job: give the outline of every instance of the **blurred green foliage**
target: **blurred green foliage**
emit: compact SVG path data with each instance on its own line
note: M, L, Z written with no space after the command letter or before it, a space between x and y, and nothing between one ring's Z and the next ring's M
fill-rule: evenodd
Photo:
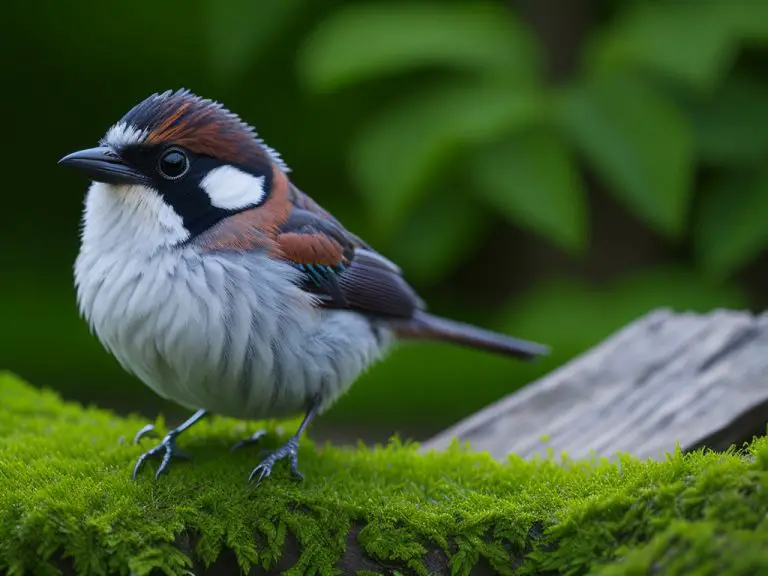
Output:
M750 1L711 0L702 2L641 2L618 11L610 25L594 30L585 47L580 70L562 86L544 81L539 46L512 11L500 3L407 3L350 4L322 21L298 60L303 83L316 92L332 92L385 75L403 74L416 67L439 66L452 72L443 82L423 89L405 86L400 100L373 115L352 144L349 156L350 171L376 217L381 233L397 231L415 203L428 194L445 194L442 188L429 189L429 181L448 170L469 177L478 200L490 210L579 256L589 244L587 197L575 163L594 170L621 202L658 234L677 242L692 230L701 268L720 277L728 276L766 244L758 217L738 218L753 209L765 217L766 178L760 173L753 183L738 182L741 192L730 227L711 215L719 197L731 204L730 173L709 192L700 212L691 213L695 194L694 177L698 168L739 166L738 177L745 171L761 171L768 157L768 81L754 76L728 76L740 48L768 45L768 5ZM460 221L463 205L457 204L455 212L442 217Z
M364 377L328 416L328 420L415 431L442 427L563 363L657 305L705 311L714 307L763 307L768 280L759 263L768 232L768 3L751 0L580 2L582 31L554 38L541 30L570 16L568 11L536 9L536 2L394 1L196 0L187 4L45 2L21 5L9 13L11 28L3 103L12 137L6 144L6 197L13 215L0 234L3 281L0 291L0 316L9 328L0 335L0 364L38 382L56 382L66 394L126 408L157 408L155 397L122 371L100 348L77 317L71 275L84 182L55 169L57 157L94 141L132 105L153 91L182 86L220 100L254 125L291 165L295 182L401 266L435 311L551 344L553 356L532 366L440 345L407 346ZM556 53L576 53L566 70L553 70Z

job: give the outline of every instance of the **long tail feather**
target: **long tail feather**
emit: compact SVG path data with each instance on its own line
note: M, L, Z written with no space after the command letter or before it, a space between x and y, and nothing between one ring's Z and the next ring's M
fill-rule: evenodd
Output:
M547 346L537 343L523 340L476 327L471 325L432 315L425 312L418 311L406 322L398 323L395 327L396 334L403 339L444 341L528 360L548 354L550 350Z

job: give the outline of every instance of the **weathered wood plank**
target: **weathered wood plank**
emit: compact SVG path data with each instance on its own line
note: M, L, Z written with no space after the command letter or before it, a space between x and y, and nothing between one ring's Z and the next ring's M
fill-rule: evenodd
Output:
M641 457L663 458L665 452L674 450L677 442L685 451L704 445L720 449L758 433L764 433L768 416L768 313L756 316L747 312L719 310L704 315L659 309L627 326L593 349L539 380L478 412L424 443L422 450L444 449L454 437L471 443L473 450L487 451L499 459L512 452L527 457L544 452L548 446L576 458L594 454L611 457L619 450ZM546 445L541 442L542 435L548 436Z

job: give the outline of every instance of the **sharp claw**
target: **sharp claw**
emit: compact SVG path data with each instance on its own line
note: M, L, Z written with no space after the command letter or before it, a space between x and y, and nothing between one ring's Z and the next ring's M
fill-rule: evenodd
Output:
M158 435L153 424L147 424L138 431L134 437L133 443L138 444L142 438L146 436L157 437Z
M161 443L143 454L138 458L131 477L135 480L139 472L148 459L153 458L157 458L162 452L162 458L155 474L155 479L159 478L161 474L167 473L172 459L176 458L188 461L192 459L191 454L176 448L175 441L175 437L169 435L165 437Z
M164 457L162 462L158 467L155 474L155 480L159 479L162 474L167 474L170 461L170 458Z
M260 484L264 477L270 476L271 470L271 466L265 466L262 464L253 469L248 479L249 484L258 473L258 478L256 482L256 487Z
M258 475L256 482L257 487L265 477L270 476L272 469L276 462L287 457L290 458L290 471L292 476L299 480L303 480L304 476L298 469L298 442L296 438L292 438L286 444L269 454L257 467L253 469L248 479L249 484Z
M298 469L298 457L297 452L295 449L291 454L291 459L290 468L292 476L300 480L304 480L304 476Z
M141 456L138 459L135 465L133 470L132 477L135 480L138 474L138 473L147 459L149 453L146 453Z

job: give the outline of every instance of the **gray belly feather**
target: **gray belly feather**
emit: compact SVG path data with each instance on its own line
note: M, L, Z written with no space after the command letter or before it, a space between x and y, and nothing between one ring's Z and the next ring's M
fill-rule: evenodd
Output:
M202 408L222 415L245 419L288 416L301 413L315 397L327 408L371 364L378 360L389 346L393 335L385 328L372 326L368 320L352 312L323 310L314 307L311 297L295 285L295 269L259 254L200 254L191 248L183 251L161 251L144 262L104 261L86 253L77 258L76 271L79 304L94 333L123 366L160 395L191 409Z

